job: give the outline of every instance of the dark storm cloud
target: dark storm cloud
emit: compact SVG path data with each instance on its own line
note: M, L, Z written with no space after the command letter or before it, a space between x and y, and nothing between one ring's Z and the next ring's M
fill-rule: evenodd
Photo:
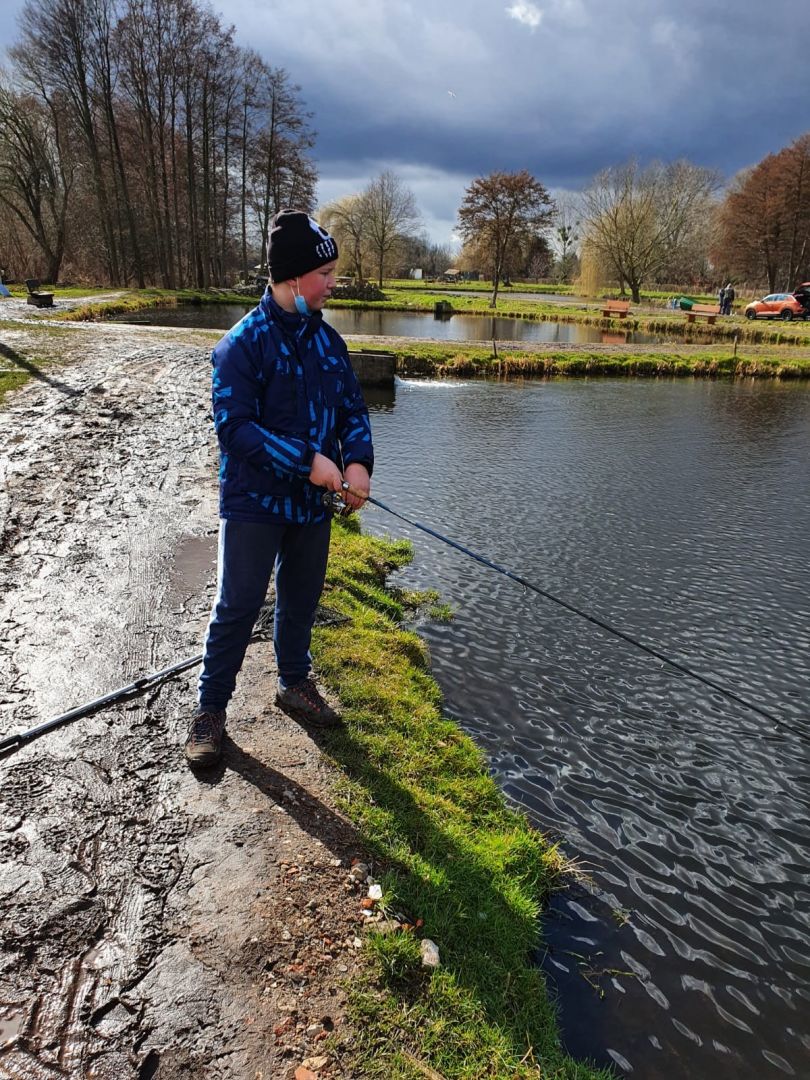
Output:
M766 9L754 3L709 6L697 0L632 2L625 0L552 0L517 3L447 0L440 3L351 3L329 11L303 0L271 4L266 35L266 54L293 73L316 115L321 169L338 162L404 161L460 173L529 167L550 184L581 184L599 168L635 154L641 158L686 156L729 174L800 135L808 121L802 107L810 89L806 51L808 36L795 3L777 0ZM308 32L274 35L273 27L293 21ZM240 27L240 0L233 0L227 9Z

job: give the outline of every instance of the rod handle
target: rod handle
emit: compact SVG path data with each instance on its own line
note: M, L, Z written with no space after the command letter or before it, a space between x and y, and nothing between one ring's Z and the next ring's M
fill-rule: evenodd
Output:
M354 487L344 480L341 485L342 490L349 493L355 497L365 501L369 498L369 492L364 492Z

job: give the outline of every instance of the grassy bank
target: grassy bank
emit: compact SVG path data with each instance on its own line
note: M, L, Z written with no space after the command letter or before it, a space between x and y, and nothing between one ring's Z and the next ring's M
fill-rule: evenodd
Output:
M501 349L497 358L487 346L478 348L458 343L423 343L418 341L388 348L395 355L397 374L404 376L453 377L461 378L482 377L532 378L538 377L625 376L672 377L678 376L810 379L810 357L796 355L790 350L745 355L744 351L735 356L729 347L715 346L692 352L679 352L675 345L665 351L635 352L609 352L586 349L534 352L522 349Z
M393 287L407 289L422 289L427 288L448 291L492 291L492 282L487 280L454 282L431 281L410 279L388 279L383 287ZM499 293L522 293L549 294L561 296L580 296L578 289L572 284L532 283L517 282L508 286L500 284ZM716 294L702 294L680 287L667 290L657 289L640 289L641 302L666 302L674 295L685 295L700 302L717 303ZM600 288L597 293L597 297L619 297L619 292L615 286L610 288Z
M186 305L229 304L252 304L253 298L226 290L169 290L156 288L141 290L128 290L118 299L99 302L90 302L59 314L55 317L67 321L96 321L128 314L151 308L176 307Z
M409 545L361 536L355 522L336 524L324 603L339 617L316 629L315 650L321 675L340 695L348 727L329 738L327 752L342 772L341 801L382 872L384 910L407 913L410 922L425 921L421 930L369 931L367 948L370 964L366 977L348 990L360 1047L355 1072L370 1079L424 1080L424 1076L463 1080L552 1077L588 1080L609 1075L571 1060L560 1048L557 1027L542 973L529 960L538 943L538 916L548 892L561 881L562 861L557 851L520 814L508 808L475 744L442 715L440 693L428 670L425 645L400 625L407 605L384 584L387 573L409 561ZM420 937L429 937L440 947L441 965L435 972L420 965Z

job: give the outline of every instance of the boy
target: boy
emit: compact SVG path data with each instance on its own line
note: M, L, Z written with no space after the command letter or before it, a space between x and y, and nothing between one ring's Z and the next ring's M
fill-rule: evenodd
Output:
M276 587L274 644L278 673L276 702L302 722L319 728L340 724L339 715L325 702L309 673L311 632L325 577L332 515L322 502L325 492L339 492L353 510L365 500L341 489L344 480L367 498L374 455L367 411L342 338L323 321L321 311L334 286L338 251L335 240L303 211L283 210L274 219L268 245L270 283L260 303L219 342L212 353L214 421L220 447L220 523L217 594L205 640L197 709L185 745L186 758L192 766L210 766L219 760L228 704L273 570Z

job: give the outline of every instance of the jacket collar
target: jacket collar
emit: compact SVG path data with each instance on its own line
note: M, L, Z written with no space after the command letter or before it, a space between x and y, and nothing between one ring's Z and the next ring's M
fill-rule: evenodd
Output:
M286 334L296 339L307 338L318 328L322 320L322 314L319 310L307 317L301 315L297 312L288 312L275 301L269 287L267 287L260 302L271 322L277 323Z

